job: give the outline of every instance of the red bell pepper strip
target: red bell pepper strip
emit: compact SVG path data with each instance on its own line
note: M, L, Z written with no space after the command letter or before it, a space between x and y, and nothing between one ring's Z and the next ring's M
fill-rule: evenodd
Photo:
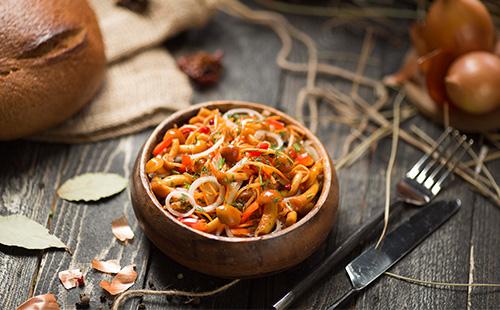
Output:
M191 132L195 130L195 129L189 127L185 127L180 129L182 134L186 135Z
M305 166L309 166L313 164L314 164L314 160L309 154L305 152L298 155L296 159L297 163L301 164Z
M243 223L247 221L253 213L259 209L259 204L255 200L253 203L248 206L242 214L240 223Z
M269 143L265 142L262 142L258 144L257 147L261 149L267 150L269 147Z
M172 142L173 138L170 137L165 140L164 140L157 145L156 146L153 151L153 155L155 156L161 153L169 147Z
M205 126L200 128L199 127L198 132L206 134L209 134L210 132L210 128L207 126Z
M257 145L257 148L264 150L267 150L269 147L269 143L265 142L262 142ZM249 156L256 157L261 155L262 154L261 152L257 150L252 150L254 151L248 151L247 153Z
M206 231L207 229L207 224L205 220L201 220L193 218L179 218L179 221L190 227L200 231Z
M289 158L296 159L297 157L297 153L294 149L290 149L288 152L288 155L291 157Z
M272 126L276 129L281 129L285 128L285 124L283 122L270 118L271 119L267 119L268 124Z
M247 228L232 228L234 229L230 229L232 234L235 236L246 236L251 235L253 231Z

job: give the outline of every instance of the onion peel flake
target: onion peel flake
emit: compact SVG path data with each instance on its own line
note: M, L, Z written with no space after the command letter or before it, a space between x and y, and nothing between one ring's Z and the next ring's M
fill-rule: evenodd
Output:
M91 264L92 268L105 273L115 274L119 272L121 269L121 267L118 260L114 260L100 261L96 259L93 259Z
M121 241L123 242L134 238L134 234L131 228L128 224L127 218L124 216L121 217L112 221L112 231L116 238Z
M83 285L84 281L84 277L80 269L69 269L71 270L66 270L58 272L58 276L61 282L65 288L69 290L78 286Z
M121 269L112 280L111 282L103 280L99 283L100 287L102 288L112 295L116 295L123 292L129 288L134 285L135 281L137 278L137 273L135 270L135 265L129 265Z
M35 296L29 299L22 304L15 309L17 310L30 310L34 309L53 310L60 310L60 307L54 294L48 293L49 294L44 294Z

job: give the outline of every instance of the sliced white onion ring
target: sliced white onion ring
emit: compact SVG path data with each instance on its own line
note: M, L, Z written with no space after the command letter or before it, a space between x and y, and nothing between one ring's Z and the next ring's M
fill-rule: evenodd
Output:
M234 166L227 170L228 173L231 173L236 172L245 165L245 164L248 160L248 158L244 157L234 165Z
M306 141L304 144L304 148L312 157L314 161L318 161L320 158L320 157L317 151L313 145L312 146L312 141Z
M222 136L213 146L206 150L199 153L190 155L191 159L194 160L208 155L213 152L221 146L225 139L225 137L223 134Z
M234 237L234 235L231 231L229 227L226 225L224 226L227 237Z
M255 138L260 139L267 136L267 137L271 137L276 143L276 148L278 149L282 147L284 143L282 139L278 134L268 131L263 130L259 130L254 134Z
M224 119L225 122L227 126L228 126L232 129L236 128L237 126L237 124L236 124L230 120L228 119Z
M189 128L195 130L199 129L198 128L197 126L188 124L186 124L184 125L178 129L182 129L181 130L184 128Z
M227 196L226 200L225 198L225 203L228 204L232 204L235 199L235 197L241 186L243 182L241 181L237 181L239 182L231 182L227 187L229 190L230 191L226 190Z
M288 142L288 146L289 148L292 147L295 141L295 135L292 133L291 132Z
M196 190L200 186L205 183L209 182L217 185L219 189L219 195L216 201L213 203L209 205L204 207L199 205L194 198L193 199L193 206L203 209L206 212L211 212L217 208L222 202L224 198L225 192L225 187L220 184L214 176L207 176L196 179L192 184L191 184L188 192L191 197L193 197Z
M177 188L169 193L166 198L165 201L165 206L169 212L175 216L180 217L187 217L191 215L195 210L195 203L194 196L192 195L186 190L182 188ZM189 203L191 204L192 208L188 211L184 213L176 211L176 210L171 207L170 200L174 197L176 197L183 196L187 197Z
M273 233L277 232L281 230L283 225L282 224L280 220L277 220L276 222L276 226L272 233Z
M229 117L235 114L246 114L251 116L255 116L260 120L264 119L264 116L258 112L254 110L246 108L235 108L237 109L232 109L223 114L223 118L227 120L229 120Z

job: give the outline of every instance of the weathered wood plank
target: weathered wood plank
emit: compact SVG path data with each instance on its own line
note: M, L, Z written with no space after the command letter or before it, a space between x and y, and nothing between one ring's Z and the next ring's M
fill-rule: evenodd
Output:
M90 264L93 258L104 259L118 259L123 266L135 263L139 277L134 287L141 287L146 273L148 258L148 248L149 244L139 228L132 211L128 190L116 196L93 203L79 203L69 202L56 198L53 216L51 222L51 229L72 249L73 255L63 252L51 252L44 255L42 259L35 287L35 295L50 292L57 295L59 303L65 308L72 308L79 299L79 293L91 293L91 304L95 307L101 304L99 298L104 292L99 286L100 281L111 277L91 269ZM148 132L105 142L72 146L68 153L68 162L61 170L60 182L54 183L55 186L76 175L88 172L112 172L128 177L131 173L133 161ZM126 215L135 234L133 241L125 245L116 240L111 231L111 221L124 214ZM72 268L80 268L86 275L85 287L66 290L61 284L57 276L58 272Z
M58 145L46 145L38 143L23 141L1 142L0 147L1 175L0 180L0 214L4 215L17 214L23 214L45 226L47 223L53 202L54 184L58 180L59 172L67 159L68 146ZM33 276L36 275L42 251L30 251L12 247L0 246L0 309L14 309L30 296Z
M223 63L224 71L220 82L216 85L207 89L199 89L195 91L193 103L214 100L243 100L275 105L278 99L280 75L280 71L274 63L280 45L277 37L271 32L267 28L253 25L219 12L213 18L204 28L190 31L181 35L173 41L167 43L166 45L173 54L177 56L201 50L212 52L220 48L224 53Z
M475 194L472 203L472 234L470 242L469 251L474 252L469 256L470 260L468 266L461 267L469 272L469 281L477 283L500 283L500 225L500 209L484 198ZM500 290L497 288L471 288L467 294L467 305L468 309L491 309L498 308L500 304ZM500 162L498 161L487 165L498 183L500 175Z

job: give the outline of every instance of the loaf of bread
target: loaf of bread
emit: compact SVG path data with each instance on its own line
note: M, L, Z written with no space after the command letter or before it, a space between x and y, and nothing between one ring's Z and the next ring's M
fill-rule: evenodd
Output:
M95 96L103 80L106 63L102 38L95 15L86 0L0 0L0 140L9 140L26 136L58 124L76 113Z

